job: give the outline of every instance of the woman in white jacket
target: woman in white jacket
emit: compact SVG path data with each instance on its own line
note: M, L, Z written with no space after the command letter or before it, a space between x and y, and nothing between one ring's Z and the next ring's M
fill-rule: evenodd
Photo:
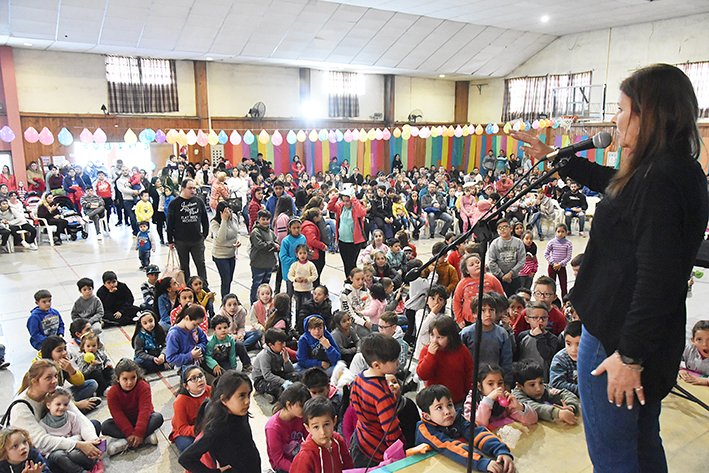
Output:
M37 232L34 226L28 223L24 215L15 208L10 207L8 200L2 199L0 202L0 226L1 242L2 246L6 245L9 238L13 236L15 245L22 244L26 249L37 250L35 239ZM25 240L18 232L22 230L26 231Z

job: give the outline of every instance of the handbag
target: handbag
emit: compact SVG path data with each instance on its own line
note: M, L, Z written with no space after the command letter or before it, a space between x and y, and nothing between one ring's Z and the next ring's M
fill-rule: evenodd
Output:
M5 413L0 421L0 427L9 427L11 411L14 405L19 404L25 404L30 410L34 415L34 410L32 406L28 401L21 399L16 399L9 405Z
M185 286L185 280L184 273L181 268L179 264L179 260L176 249L174 247L169 250L165 267L164 271L161 275L161 279L166 277L170 277L176 280L180 286Z

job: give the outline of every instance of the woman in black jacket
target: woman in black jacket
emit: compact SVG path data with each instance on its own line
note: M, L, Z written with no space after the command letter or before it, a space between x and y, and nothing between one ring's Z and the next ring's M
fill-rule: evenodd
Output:
M420 235L420 230L425 224L426 220L423 215L423 208L420 201L418 191L413 189L409 198L405 205L405 208L409 215L410 221L414 226L413 237L414 240L418 240Z
M613 118L618 146L627 151L617 171L574 156L559 173L606 195L596 208L589 242L570 298L584 326L578 354L578 378L588 449L595 471L667 471L666 460L659 433L660 403L675 383L685 341L687 281L706 228L709 209L705 176L697 160L701 143L696 122L699 111L692 84L683 72L671 65L655 65L638 70L621 84L619 110ZM527 133L512 133L513 137L531 145L523 148L538 159L552 149Z

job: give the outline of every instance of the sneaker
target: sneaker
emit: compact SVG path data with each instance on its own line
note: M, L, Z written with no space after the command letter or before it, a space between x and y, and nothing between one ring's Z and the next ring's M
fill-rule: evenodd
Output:
M104 471L104 469L103 460L99 459L90 472L91 473L103 473Z
M29 249L35 251L39 250L38 249L37 245L34 243L30 243L29 245Z
M117 227L122 226L123 224L122 222L118 222L114 225Z
M107 444L106 453L110 456L116 455L122 453L126 451L128 447L128 443L126 439L121 439L109 438Z
M579 234L582 238L586 238L586 236L585 232L579 232Z
M158 443L158 437L156 432L153 432L152 434L145 438L144 443L148 445L157 445Z
M252 372L253 370L253 365L243 366L242 372L246 373L248 372Z
M100 233L98 233L97 236L97 240L103 240L103 235Z
M28 243L24 240L23 241L22 239L21 244L24 248L28 249L30 248L30 244Z
M10 366L10 363L5 361L4 359L0 359L0 369L5 369ZM691 292L691 288L690 286L690 290Z

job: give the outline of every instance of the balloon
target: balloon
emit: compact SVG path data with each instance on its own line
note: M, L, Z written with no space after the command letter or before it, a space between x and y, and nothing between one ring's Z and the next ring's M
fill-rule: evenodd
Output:
M410 133L411 128L409 124L404 124L402 128L402 136L404 132L405 133L409 133L410 135L411 131Z
M99 127L100 128L97 128L93 134L93 141L98 144L105 144L107 140L107 136L105 132Z
M329 142L333 144L337 143L337 135L335 131L336 130L330 130L328 136L328 138Z
M455 136L455 129L451 124L448 128L448 131L447 136L451 137L454 136Z
M255 137L251 131L252 130L247 130L244 134L243 139L244 143L250 145L254 143L255 139Z
M529 121L525 121L524 124L526 132L527 131L531 129L531 125Z
M395 127L393 134L395 138L400 138L402 133L400 129L397 127L396 129Z
M411 136L415 136L413 137L419 136L420 132L419 128L415 126L411 126L413 127L410 127L410 132Z
M440 131L440 135L441 137L445 137L449 136L448 129L448 127L442 127L442 129Z
M313 129L308 135L308 139L313 143L318 140L318 135L317 131Z
M295 144L298 140L296 133L292 130L290 130L287 134L286 139L289 144Z
M39 135L34 127L30 127L25 130L24 134L25 140L29 142L30 143L36 143L39 139Z
M553 122L552 128L555 129L559 128L560 124L559 120L558 119L554 119L554 124Z
M86 352L84 355L84 361L89 364L95 360L95 355L91 352Z
M367 134L367 138L371 141L375 140L376 138L376 130L371 128Z
M190 129L186 134L187 144L191 146L195 145L197 142L197 135L193 129Z
M261 144L267 144L270 140L270 136L267 131L263 128L259 134L258 139Z
M278 130L275 130L271 138L271 142L272 142L274 146L279 146L281 145L283 141L283 137L282 136Z
M65 127L63 127L58 134L57 138L60 143L65 146L69 146L74 142L74 138L70 131ZM7 141L2 137L2 130L0 130L0 139L3 139L3 141ZM13 138L14 140L14 133Z
M337 142L342 142L344 138L344 134L338 128L335 132Z
M459 138L463 136L463 131L461 126L459 125L455 128L454 132L454 136Z
M439 126L437 127L438 131L438 135L440 136L444 135L443 134L444 127L443 126Z
M478 125L475 130L475 133L478 135L482 135L484 131L484 130L481 124L478 124Z
M409 140L411 137L410 129L408 130L406 130L402 131L402 133L401 138L404 140Z
M187 145L188 141L187 134L181 129L178 133L177 139L177 143L181 146L183 146Z
M92 133L86 128L84 128L80 134L80 139L81 143L86 144L90 144L94 141L94 137Z
M360 137L360 132L358 129L354 129L352 132L352 140L355 141L359 141Z
M239 134L237 130L233 130L230 136L229 140L232 145L237 146L242 143L242 138L240 134Z
M391 133L388 128L385 128L383 131L383 139L385 140L389 140L391 137Z
M51 145L54 141L54 137L50 130L46 127L43 127L39 134L39 140L41 144L46 145Z
M375 139L378 140L382 140L384 135L381 129L376 129L376 134Z
M548 121L548 126L553 127L556 122L554 118L550 118Z
M504 133L509 134L511 130L511 125L508 121L504 126L503 129Z
M297 134L297 141L302 143L303 141L304 143L307 138L307 136L305 132L306 131L300 130L299 131Z
M208 143L208 139L206 134L200 129L199 128L196 139L196 143L200 146L205 147Z
M419 135L420 137L426 139L430 138L431 134L431 130L429 127L425 127L421 129Z
M172 144L178 143L177 142L179 135L179 133L174 129L172 129L168 131L166 135L166 139L167 143Z
M15 139L15 135L11 128L7 125L0 129L0 139L5 142L7 143L11 142ZM64 131L67 128L63 128ZM73 142L73 138L72 136L72 140ZM71 135L70 132L69 135ZM68 134L68 129L67 132Z
M494 123L492 129L493 127L493 133L499 133L500 129L498 124L496 123Z
M318 139L322 142L327 141L328 139L328 132L326 129L322 129L318 134Z
M368 139L368 134L364 128L362 128L359 133L359 141L362 142L366 142Z
M212 146L219 144L219 138L215 131L214 130L210 130L207 138L208 140L208 144Z
M226 144L229 140L228 136L227 135L224 130L221 130L219 134L218 135L218 143L221 144Z
M467 124L462 127L462 136L465 136L463 137L470 135L470 129Z
M532 128L536 130L537 129L539 129L539 122L538 120L534 120L532 124Z
M129 128L126 132L124 136L124 142L128 145L134 145L137 141L137 137L135 133Z
M493 133L492 128L492 124L487 124L485 128L485 133L487 134L491 134Z
M159 128L156 132L155 137L155 141L160 144L165 143L167 138L165 132L160 129Z
M350 143L353 139L353 135L351 131L349 129L343 134L343 138L346 143Z
M152 129L146 128L139 133L138 138L141 142L147 144L151 143L154 139L155 137L155 133Z
M431 130L431 134L430 136L435 138L439 136L439 132L438 127L432 127Z
M520 131L522 128L522 122L518 120L518 121L515 122L512 128L513 128L514 131Z

